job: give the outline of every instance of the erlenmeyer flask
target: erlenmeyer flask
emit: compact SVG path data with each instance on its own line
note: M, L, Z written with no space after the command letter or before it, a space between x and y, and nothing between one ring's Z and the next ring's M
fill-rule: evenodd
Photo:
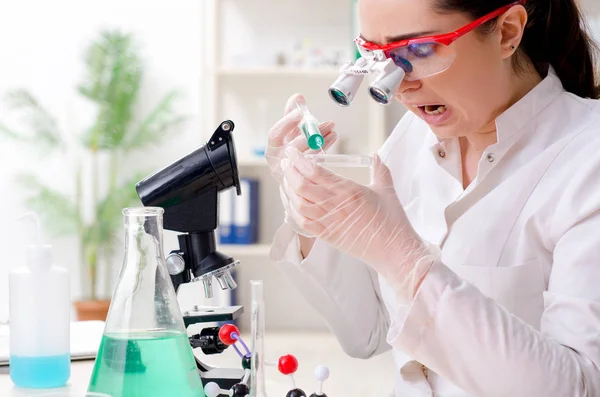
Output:
M204 397L203 389L174 289L163 257L163 208L127 208L123 212L125 224L125 258L112 299L102 340L89 386L89 391L105 393L115 397L162 397L166 396L191 397Z

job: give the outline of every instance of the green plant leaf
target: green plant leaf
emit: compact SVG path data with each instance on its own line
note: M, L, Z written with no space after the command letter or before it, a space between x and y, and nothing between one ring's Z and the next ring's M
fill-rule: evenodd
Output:
M27 139L21 134L14 131L1 122L0 123L0 136L3 136L13 140L19 141L23 141Z
M42 182L35 176L31 174L21 174L17 176L17 183L28 193L25 201L32 209L39 213L43 221L45 230L52 236L58 236L71 235L77 232L77 228L79 221L79 217L75 203L65 195L49 187Z
M100 39L91 45L86 54L87 80L77 88L81 94L95 103L99 107L94 125L83 135L83 141L86 146L93 149L113 149L119 147L125 136L132 121L143 75L142 64L139 54L130 34L126 34L119 31L106 31L101 34Z
M11 138L27 142L45 150L52 149L59 149L64 147L64 143L57 123L53 116L44 108L32 94L24 90L16 90L6 93L4 100L9 108L18 114L26 129L25 131L15 131L11 129L4 124L0 122L0 133Z
M90 298L94 299L100 296L95 285L98 275L102 271L101 267L108 266L113 266L113 256L117 245L123 242L119 239L123 237L117 232L123 228L122 210L127 207L135 205L141 205L135 189L135 184L147 174L140 174L130 178L121 185L115 188L100 202L96 205L96 217L95 221L84 227L82 242L84 255L84 260L89 269L90 275L90 283L95 284L90 290ZM98 258L99 254L103 258Z
M157 143L163 139L176 133L186 120L186 117L176 114L174 109L175 103L179 96L178 92L172 91L163 98L139 125L137 129L127 136L123 144L123 150L128 151L138 149Z
M97 218L95 224L96 229L92 232L96 245L101 248L106 249L107 245L114 243L116 237L119 237L116 232L123 226L122 210L127 207L134 206L141 206L135 187L136 183L143 179L146 175L141 173L130 178L107 195L97 206Z

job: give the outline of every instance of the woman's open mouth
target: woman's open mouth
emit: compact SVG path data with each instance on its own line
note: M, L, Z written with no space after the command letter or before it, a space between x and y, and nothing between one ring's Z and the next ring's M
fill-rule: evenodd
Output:
M426 106L422 106L423 110L428 114L433 115L441 114L445 113L447 109L445 105L424 105Z
M439 104L435 104L431 105L422 105L418 107L424 119L428 124L433 125L438 125L448 120L451 114L451 110L445 105Z

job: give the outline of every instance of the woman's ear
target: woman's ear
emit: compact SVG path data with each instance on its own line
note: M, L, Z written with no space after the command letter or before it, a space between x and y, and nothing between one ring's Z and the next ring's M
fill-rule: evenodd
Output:
M499 17L498 26L501 36L501 51L504 59L508 58L516 52L521 42L528 18L527 12L523 6L518 5L509 9L506 13Z

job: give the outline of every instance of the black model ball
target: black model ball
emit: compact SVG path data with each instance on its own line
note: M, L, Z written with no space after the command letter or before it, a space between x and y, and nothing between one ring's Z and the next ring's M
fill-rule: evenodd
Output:
M318 394L314 393L309 396L311 397L327 397L327 395L323 393L324 394Z
M245 369L251 369L251 356L249 356L245 355L242 359L242 367Z
M246 397L250 392L248 386L242 383L238 383L233 386L231 390L233 394L232 397Z
M286 397L306 397L306 395L304 391L300 389L296 388L289 391L286 395Z

